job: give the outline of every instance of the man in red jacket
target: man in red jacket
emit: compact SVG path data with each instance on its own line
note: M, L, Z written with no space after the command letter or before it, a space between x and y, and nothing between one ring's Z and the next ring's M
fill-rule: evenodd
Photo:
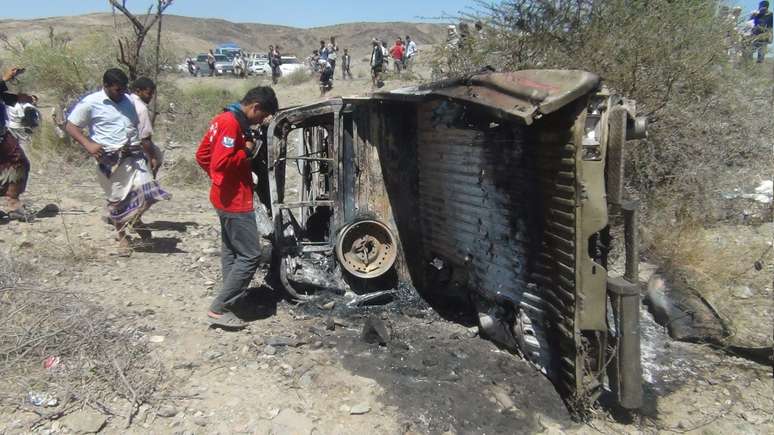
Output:
M231 105L213 119L196 152L196 161L211 178L210 200L217 212L221 226L221 255L223 282L222 289L213 301L207 314L212 324L235 328L244 327L245 323L229 310L245 292L261 261L261 251L253 201L253 180L251 170L251 161L257 147L250 126L263 123L278 110L277 98L272 88L260 86L250 90L240 102Z

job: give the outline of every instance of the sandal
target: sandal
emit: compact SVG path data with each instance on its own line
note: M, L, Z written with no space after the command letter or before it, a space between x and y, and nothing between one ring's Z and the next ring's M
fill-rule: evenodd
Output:
M35 220L35 214L33 213L24 206L18 208L7 213L8 218L13 221L16 220L22 222L31 222Z
M216 327L227 329L241 329L246 327L247 323L239 318L234 314L230 312L224 312L220 317L216 318L212 317L208 315L208 320L211 326Z

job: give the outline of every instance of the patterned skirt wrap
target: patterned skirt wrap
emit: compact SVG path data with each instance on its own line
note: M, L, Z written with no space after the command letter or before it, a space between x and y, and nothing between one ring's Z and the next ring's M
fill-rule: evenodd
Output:
M4 131L2 134L2 140L0 144L0 196L5 196L11 183L18 186L16 193L22 194L26 189L30 168L30 163L23 150L16 139L10 132Z
M171 199L171 195L162 188L154 178L147 161L141 150L121 150L104 154L98 163L98 179L105 193L107 201L107 213L112 222L116 224L124 224L131 221L158 201Z

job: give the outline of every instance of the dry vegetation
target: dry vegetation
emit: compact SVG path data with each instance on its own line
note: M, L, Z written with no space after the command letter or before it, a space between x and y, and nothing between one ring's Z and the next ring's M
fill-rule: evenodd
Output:
M0 407L5 414L10 410L22 409L37 414L40 418L31 424L31 428L79 409L90 407L106 415L123 417L129 425L141 405L152 401L162 388L163 366L149 352L144 333L136 328L132 319L121 319L74 293L46 288L28 278L33 275L31 266L18 264L4 255L0 260L0 392Z

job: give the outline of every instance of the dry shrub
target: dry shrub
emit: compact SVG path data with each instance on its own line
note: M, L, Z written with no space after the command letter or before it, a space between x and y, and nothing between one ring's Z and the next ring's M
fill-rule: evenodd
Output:
M162 172L163 178L163 183L175 186L208 186L209 180L206 174L193 158L180 157L173 162L169 168Z
M157 142L169 141L192 146L197 145L208 127L211 119L222 111L224 107L231 103L239 101L244 95L246 83L235 89L224 89L211 84L197 84L188 88L182 89L170 85L159 89L159 115L155 126L154 137Z
M42 288L31 284L21 285L18 272L22 267L5 258L0 258L0 268L4 271L0 289L0 405L5 411L22 410L37 414L40 418L30 423L33 427L49 419L53 419L87 406L109 415L126 418L129 424L142 403L152 403L162 386L161 381L164 373L160 362L150 351L141 331L134 326L129 318L109 314L106 310L71 292ZM42 393L57 403L49 408L31 405L30 393ZM55 363L49 368L44 368L44 362Z
M296 86L311 81L314 77L306 68L298 69L291 73L282 77L281 80L282 83L291 86Z

